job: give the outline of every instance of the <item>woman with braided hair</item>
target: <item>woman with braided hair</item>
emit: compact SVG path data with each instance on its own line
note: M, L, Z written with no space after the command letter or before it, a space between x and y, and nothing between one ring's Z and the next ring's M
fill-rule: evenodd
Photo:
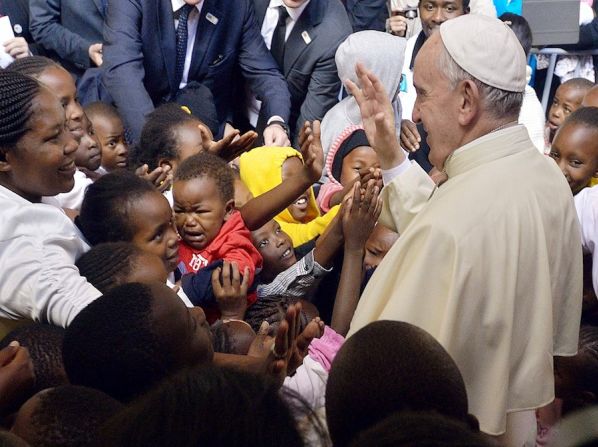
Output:
M78 146L65 125L65 109L51 90L29 76L3 70L0 74L0 210L0 318L9 320L30 319L65 327L89 303L100 296L99 292L80 275L73 262L89 247L81 240L75 226L61 209L41 203L42 196L51 196L71 190L74 184L75 163L72 156Z

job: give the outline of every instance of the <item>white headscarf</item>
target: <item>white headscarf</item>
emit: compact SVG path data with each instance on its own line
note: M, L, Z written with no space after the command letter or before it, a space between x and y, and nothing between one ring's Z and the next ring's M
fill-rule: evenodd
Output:
M379 78L388 94L395 112L395 124L398 138L400 134L400 119L401 115L400 102L398 96L406 43L406 39L377 31L362 31L351 35L338 47L335 57L339 77L343 82L348 78L360 86L355 71L356 62L361 62ZM335 139L348 127L361 124L361 115L355 98L350 94L327 112L322 121L322 144L326 155Z

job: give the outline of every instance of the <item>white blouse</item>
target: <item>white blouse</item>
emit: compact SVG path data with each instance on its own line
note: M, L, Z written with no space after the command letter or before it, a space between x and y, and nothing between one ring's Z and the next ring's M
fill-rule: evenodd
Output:
M75 260L90 247L83 241L77 228L61 209L47 204L30 202L4 187L0 186L0 268L0 317L10 319L30 319L66 327L83 308L102 294L82 277L75 265Z

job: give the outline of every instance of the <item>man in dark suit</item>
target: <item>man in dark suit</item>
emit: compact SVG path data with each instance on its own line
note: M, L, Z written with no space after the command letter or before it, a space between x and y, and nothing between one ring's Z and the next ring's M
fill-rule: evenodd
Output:
M87 68L102 65L102 33L105 10L106 0L30 0L30 32L37 43L46 51L48 56L57 61L77 78L81 77Z
M385 26L388 15L387 0L345 0L346 8L353 27L353 31L357 32L365 30L370 30L385 31Z
M251 0L120 0L110 2L105 30L104 65L103 81L116 104L134 140L138 140L145 116L161 103L174 100L191 83L200 83L209 88L213 96L221 131L232 118L234 108L242 103L242 98L234 98L232 84L233 71L238 67L256 95L265 102L262 109L267 125L264 131L264 142L269 145L284 145L289 141L284 127L289 118L290 100L287 86L275 63L263 42L257 25Z
M5 50L15 58L28 56L30 53L36 55L43 55L43 50L34 41L29 30L29 5L27 0L12 0L0 2L0 15L9 17L15 37L11 42L4 42Z
M287 81L291 95L291 115L289 123L291 134L296 139L305 120L321 120L327 111L337 102L341 84L337 72L335 61L335 53L337 48L352 31L348 17L340 0L253 0L264 40L278 64ZM259 105L253 100L249 108L249 121L255 121L255 115Z

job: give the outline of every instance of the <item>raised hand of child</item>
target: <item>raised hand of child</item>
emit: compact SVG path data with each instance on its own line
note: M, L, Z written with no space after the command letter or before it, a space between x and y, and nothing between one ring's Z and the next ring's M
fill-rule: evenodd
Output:
M320 121L316 121L310 122L306 122L300 134L300 149L303 157L304 167L304 172L308 181L313 184L319 180L322 174L324 163L324 159L323 150L321 142L321 136Z
M211 281L214 295L221 313L222 319L236 319L243 320L247 306L247 293L250 275L248 266L245 268L242 280L237 263L233 262L224 261L223 266L215 269L212 273Z
M302 332L297 336L295 346L287 370L287 374L290 375L302 364L305 357L308 353L309 346L313 339L322 337L324 330L324 323L318 316L308 323L308 324Z
M403 119L401 122L401 133L400 138L401 146L406 150L410 152L416 152L420 147L421 137L417 129L416 124L409 120Z
M390 101L382 83L373 73L365 68L363 64L359 63L356 66L356 73L362 86L361 90L352 80L346 80L346 86L348 90L354 97L360 109L363 125L369 142L378 155L382 169L390 169L399 165L404 161L405 157L396 136L394 114Z
M381 190L383 186L383 182L381 170L378 168L364 168L359 171L359 183L362 185L366 185L370 180L374 181L376 186Z
M161 192L163 192L167 190L171 187L173 179L173 174L170 167L168 166L161 167L159 166L150 172L147 164L145 164L136 169L135 174L143 179L147 180L151 183Z
M222 140L214 141L211 133L205 125L200 124L198 127L202 136L202 146L204 150L219 156L228 162L233 160L245 152L251 149L253 144L259 135L254 131L249 131L241 135L238 129L234 129L223 137Z
M35 378L33 366L28 351L25 347L21 347L18 342L15 341L0 351L0 414L4 415L9 411L14 410L28 398L33 389Z
M345 239L345 250L357 250L362 251L368 238L373 230L382 209L382 201L379 195L380 190L375 181L371 179L366 185L363 191L359 183L354 184L353 195L348 198L347 202L343 203L343 216L342 220L343 232Z

